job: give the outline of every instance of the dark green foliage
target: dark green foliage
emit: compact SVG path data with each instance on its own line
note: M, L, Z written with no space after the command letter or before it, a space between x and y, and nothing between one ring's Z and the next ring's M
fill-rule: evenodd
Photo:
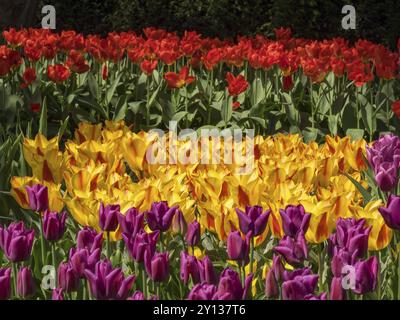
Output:
M227 38L239 35L253 35L257 33L272 35L273 28L283 26L291 27L297 36L316 39L338 37L345 37L351 40L365 38L388 45L394 48L400 33L400 1L396 0L356 0L352 1L344 0L329 1L323 0L175 0L168 1L163 0L50 0L41 2L55 5L57 10L57 29L74 29L84 33L98 33L105 34L111 31L141 30L145 27L153 26L181 33L185 30L195 30L207 36L217 36L221 38ZM346 4L351 4L355 6L357 14L357 30L341 30L342 7ZM40 22L40 9L37 16Z

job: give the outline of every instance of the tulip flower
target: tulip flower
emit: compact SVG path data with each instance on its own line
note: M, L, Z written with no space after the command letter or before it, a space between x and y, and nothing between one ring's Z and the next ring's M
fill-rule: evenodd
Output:
M249 85L249 84L244 77L244 76L240 74L236 77L230 72L229 71L226 75L226 80L228 83L228 89L229 95L233 96L237 96L242 93L246 91Z
M331 235L328 241L328 252L332 255L339 249L345 249L352 258L352 261L355 261L356 259L364 257L367 252L368 248L368 240L371 227L366 228L364 219L357 220L353 219L345 219L339 218L337 224L337 229L335 234Z
M85 270L85 275L89 283L91 293L93 297L99 300L125 300L128 296L134 281L135 281L135 276L132 275L125 278L122 270L118 268L116 269L113 268L109 260L104 260L98 262L95 267L95 271Z
M330 299L333 300L343 300L346 298L346 294L343 288L342 283L342 278L340 277L334 277L331 282L330 291Z
M56 83L60 83L64 82L71 76L71 72L68 68L61 64L58 64L54 65L49 65L47 69L47 75L50 80Z
M274 251L282 255L286 262L294 266L301 264L308 255L308 249L306 241L304 235L302 231L300 231L294 240L292 237L285 236L279 243L279 245L274 248Z
M197 221L193 221L193 222L189 224L188 229L186 234L185 239L189 246L193 247L197 245L197 244L200 240L200 235L201 237L200 230L200 225Z
M390 228L396 230L400 230L400 197L390 194L388 200L386 207L381 207L378 209L386 223Z
M375 178L377 184L383 192L388 192L394 188L397 184L398 180L397 173L398 168L396 168L393 164L385 162L378 167L376 169L377 172Z
M59 214L56 212L51 212L47 210L44 214L43 221L43 234L47 241L57 241L61 239L63 237L65 229L65 224L67 216L66 212Z
M208 256L206 256L202 259L197 261L200 277L200 282L205 283L214 284L217 282L216 271L213 264L211 260Z
M185 66L183 67L182 67L179 73L171 72L169 72L165 73L164 77L167 82L169 88L174 89L178 88L182 88L184 86L188 85L193 82L196 78L192 76L189 76L189 67Z
M252 235L255 237L261 234L265 231L268 221L269 216L272 211L268 210L262 213L262 207L258 206L246 206L245 213L239 209L235 209L238 216L240 230L245 234L252 232Z
M118 216L120 213L120 206L118 205L109 205L105 206L102 202L100 205L99 215L100 219L99 218L100 227L103 231L110 232L112 232L116 230L118 226Z
M88 227L84 227L83 229L78 232L76 243L77 247L77 249L85 249L89 250L90 253L93 253L97 248L101 251L103 239L103 235L102 233L98 233L94 230Z
M180 277L184 284L187 285L190 277L191 277L194 284L198 283L200 280L200 276L199 267L197 259L193 256L190 255L186 252L182 251L180 255Z
M397 100L393 102L391 107L392 109L392 110L397 117L398 118L400 118L400 100ZM400 44L400 39L398 43Z
M327 300L327 293L324 292L318 295L312 295L314 294L306 295L304 298L304 300L318 300L316 301L323 300Z
M121 228L121 232L133 237L144 227L143 223L144 219L144 214L139 214L139 211L135 208L131 208L124 214L126 215L119 214L118 216L118 220Z
M158 230L162 232L168 230L172 222L173 217L178 210L178 206L176 206L169 208L166 201L162 201L160 202L154 202L151 206L151 210L146 211L146 216L148 225L151 230L154 231Z
M248 275L245 280L245 285L243 288L239 276L236 272L229 268L225 268L221 274L218 286L217 291L214 297L217 300L246 300L248 292L253 278L253 274Z
M371 147L366 146L367 156L368 161L374 171L377 185L385 192L392 190L397 185L398 177L398 170L400 166L400 138L392 134L382 135L379 140L375 141Z
M265 294L268 299L275 298L279 296L279 290L278 283L275 277L275 275L272 269L270 269L267 273L265 283Z
M146 300L144 294L140 291L136 290L138 291L135 291L133 295L126 300Z
M128 300L146 300L145 296L144 295L141 291L138 290L134 292L134 294L130 297L126 299ZM148 300L158 300L158 297L154 295L151 295Z
M18 272L17 277L17 292L20 297L26 298L35 294L36 290L35 282L32 273L30 269L26 267L22 267Z
M281 281L284 272L284 268L281 257L278 255L274 255L273 258L273 263L271 269L277 282Z
M177 210L172 220L172 230L175 234L179 234L183 236L186 234L187 230L187 223L181 210Z
M1 269L0 270L0 300L7 300L10 298L11 292L11 268L3 268Z
M378 265L378 261L376 255L367 260L359 261L354 265L356 274L356 282L354 292L358 294L364 294L369 292L373 292L376 288L377 283Z
M60 301L64 300L63 293L63 289L61 288L55 288L54 290L53 288L52 295L52 300L56 301Z
M306 296L313 294L316 288L318 280L318 275L306 275L304 276L297 276L292 280L285 281L282 285L282 300L304 300Z
M99 248L91 252L87 249L81 249L71 248L69 255L69 262L71 267L75 272L81 279L84 275L84 271L87 270L94 272L94 269L97 263L100 259L101 251Z
M28 195L29 201L29 205L31 209L37 212L43 212L47 210L49 206L48 189L47 187L39 184L36 184L31 187L27 186L26 189Z
M309 226L311 216L309 213L305 213L304 207L301 205L296 206L288 205L285 210L280 209L280 213L282 220L282 225L285 235L290 237L295 238L299 231L302 231L305 235Z
M150 60L143 60L140 65L141 70L148 76L152 75L153 71L157 68L158 61L156 60L148 61Z
M247 264L249 260L249 253L251 232L247 235L245 241L242 237L238 231L232 231L229 235L227 241L227 250L229 258L229 259L233 260L237 260L241 261L245 264Z
M156 245L159 237L159 230L149 234L142 229L135 237L129 237L125 234L122 234L126 247L130 255L135 261L140 263L144 261L145 252L149 250L150 256L154 255L156 249Z
M59 265L57 273L58 277L58 284L63 291L68 293L77 291L79 287L80 279L80 275L77 273L69 262L64 262Z
M34 230L29 230L25 229L23 222L13 222L6 228L0 227L0 247L6 255L7 259L13 262L20 262L28 260L30 256L32 248L34 237Z
M214 297L217 291L217 287L215 285L206 283L200 283L202 284L197 284L193 287L188 296L188 300L213 300Z
M22 89L29 87L36 79L36 70L33 68L26 68L23 74L23 78L24 82L20 85Z
M149 250L146 250L144 257L144 263L146 271L148 275L153 281L158 282L163 282L168 278L169 274L169 257L167 252L161 253L155 253L152 257Z

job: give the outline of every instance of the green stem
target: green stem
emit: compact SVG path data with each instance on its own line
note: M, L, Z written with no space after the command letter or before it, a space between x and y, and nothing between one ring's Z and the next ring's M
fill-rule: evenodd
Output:
M149 127L150 123L150 107L149 103L150 101L150 85L149 76L147 76L146 83L147 90L146 101L146 126Z
M162 253L164 251L163 238L163 234L164 233L160 232L160 252Z
M40 223L40 235L41 253L42 265L43 267L46 263L45 258L45 246L44 241L43 224L43 218L41 213L39 211Z
M106 242L106 255L109 260L110 258L110 233L111 232L107 231Z
M55 244L53 243L51 244L52 258L52 263L55 268L57 267L57 264L55 250Z
M323 291L323 279L324 265L323 248L323 244L320 245L318 252L318 264L319 270L318 268L319 276L319 280L318 278L319 283L319 287L320 291Z
M12 275L14 287L14 297L15 299L18 298L17 283L18 267L17 263L12 263Z
M147 282L145 271L143 266L142 274L143 292L143 294L146 300L148 298L147 287L147 285L146 280Z
M251 237L250 248L250 273L253 273L254 254L254 237Z
M311 123L313 129L315 126L315 112L313 98L313 86L311 78L310 79L310 97L311 113Z

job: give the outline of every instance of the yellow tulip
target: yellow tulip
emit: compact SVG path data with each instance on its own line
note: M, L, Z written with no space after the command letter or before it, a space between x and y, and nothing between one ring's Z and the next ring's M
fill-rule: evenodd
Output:
M58 137L54 137L53 139L49 140L39 133L34 140L25 138L23 142L23 150L24 158L32 169L33 176L41 180L57 184L62 182L63 166L63 158L61 153L58 148Z
M392 230L385 224L384 220L378 210L382 206L384 205L381 200L376 200L368 203L364 208L360 207L353 207L352 210L356 218L360 219L364 218L366 220L366 224L372 228L370 232L368 244L369 250L381 250L385 248L390 244L393 234Z

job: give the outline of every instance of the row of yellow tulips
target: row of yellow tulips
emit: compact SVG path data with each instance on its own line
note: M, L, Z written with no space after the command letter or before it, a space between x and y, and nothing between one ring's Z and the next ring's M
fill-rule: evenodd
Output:
M106 122L104 126L81 123L75 134L74 140L66 141L64 151L60 150L59 137L49 139L39 134L33 140L25 139L23 144L24 158L32 169L32 177L13 177L11 194L21 206L28 209L28 201L25 187L38 183L46 185L49 189L50 210L60 211L65 206L79 225L93 227L99 231L98 211L101 202L108 204L120 204L122 212L134 206L142 211L148 210L154 201L166 200L171 205L179 205L187 221L192 221L197 214L203 229L216 233L221 240L225 240L230 231L239 227L235 208L243 208L247 205L260 205L272 211L267 230L255 240L259 245L269 233L278 238L283 236L279 210L290 204L294 205L301 204L312 216L306 238L310 243L319 243L327 239L334 230L338 217L365 218L372 229L369 239L369 250L379 250L389 245L392 235L391 231L385 224L377 209L382 205L381 200L369 202L364 208L362 197L355 186L343 173L348 174L365 186L361 173L365 166L363 159L366 142L362 140L352 142L349 137L341 138L327 136L325 144L319 145L314 142L305 145L299 135L279 135L266 137L257 136L254 140L253 168L249 174L240 175L235 172L239 163L227 164L149 164L146 159L146 150L150 147L152 138L145 132L134 133L122 122ZM118 230L111 235L113 240L119 239L121 234ZM176 142L185 147L190 151L191 145L187 142Z

